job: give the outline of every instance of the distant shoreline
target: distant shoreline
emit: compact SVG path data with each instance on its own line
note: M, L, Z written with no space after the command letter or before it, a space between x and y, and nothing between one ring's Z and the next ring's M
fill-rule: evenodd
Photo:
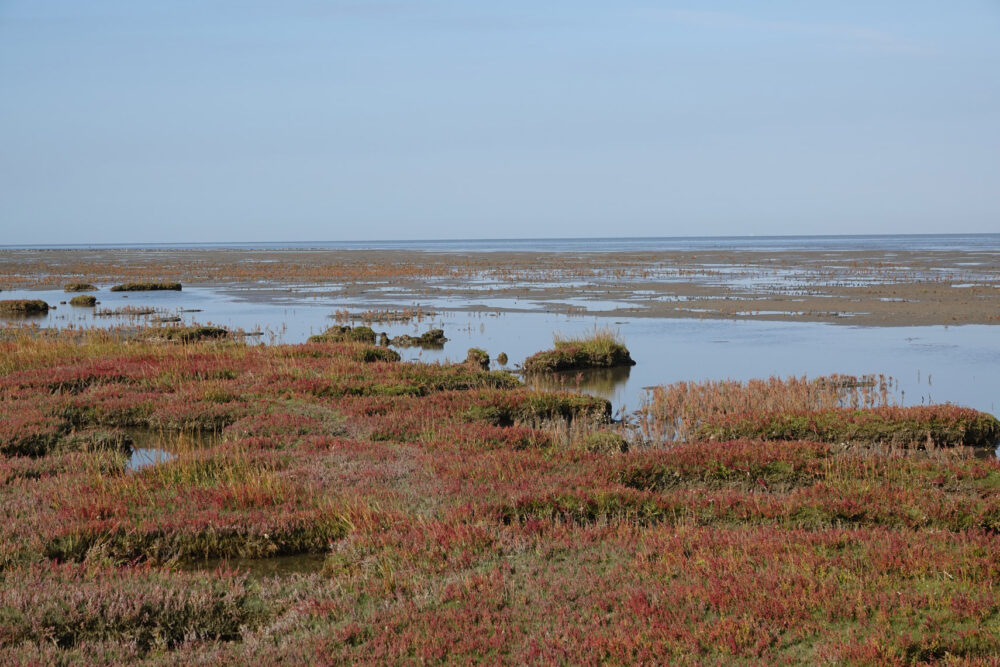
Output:
M529 252L535 249L542 252L620 252L636 250L668 251L673 250L712 250L723 249L764 251L775 250L826 250L835 251L858 250L970 250L974 249L1000 251L1000 233L958 233L952 234L795 235L735 236L601 237L458 239L415 240L299 241L176 243L18 244L0 245L0 251L39 250L354 250L405 250L447 252Z

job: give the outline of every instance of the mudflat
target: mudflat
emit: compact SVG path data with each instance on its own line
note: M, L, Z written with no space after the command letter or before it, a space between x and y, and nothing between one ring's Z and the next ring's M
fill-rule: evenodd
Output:
M368 297L384 307L387 297L403 305L448 300L448 310L516 311L546 309L609 316L810 321L875 326L1000 323L1000 254L992 251L874 250L697 250L641 252L450 252L411 250L377 250L184 248L180 249L0 249L0 289L53 287L84 279L104 288L114 283L145 280L178 281L184 284L231 288L253 285L249 298L265 300L286 294L292 284L299 295L308 296L312 287L322 294L362 300Z

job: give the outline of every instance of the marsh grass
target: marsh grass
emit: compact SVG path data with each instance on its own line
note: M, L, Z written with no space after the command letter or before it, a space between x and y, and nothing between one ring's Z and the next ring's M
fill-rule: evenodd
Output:
M15 299L11 300L0 300L0 314L7 315L25 315L42 314L47 313L50 307L45 301L34 299Z
M974 458L961 448L918 451L876 444L864 449L797 440L705 440L622 453L625 425L610 423L607 400L571 394L530 391L506 373L485 373L464 364L364 363L361 343L250 346L235 342L162 345L133 332L18 330L0 339L0 436L77 435L88 445L38 456L0 456L0 581L0 664L133 664L143 659L170 664L356 664L418 662L584 663L701 662L715 664L904 664L956 657L961 664L987 662L1000 652L996 554L1000 548L1000 463ZM137 471L128 470L106 423L222 424L220 437L205 442L168 428L145 439L127 430L137 446L172 450L173 458ZM825 406L849 391L882 399L877 382L841 380L775 390L771 409ZM844 424L873 413L894 424L939 422L961 427L972 414L953 407L910 408L830 406ZM264 559L316 553L307 572L274 571L251 581L216 559ZM725 426L744 419L742 399L688 391L679 402L702 403L706 421ZM214 568L210 574L181 571L198 565Z
M183 327L168 326L154 331L153 338L161 338L168 341L183 343L188 343L206 340L217 340L226 339L231 337L231 332L225 328L219 327L199 325Z
M116 292L147 291L182 291L182 284L178 282L129 282L131 283L118 284L111 287L109 291Z
M70 299L69 305L79 307L94 307L97 303L97 299L92 295L78 295Z
M527 373L545 373L577 369L604 368L635 365L619 332L608 327L601 328L595 327L592 332L579 336L554 335L554 349L536 353L524 361L523 370Z
M405 334L394 337L388 341L388 344L397 347L420 347L424 349L441 349L448 340L445 336L443 330L435 328L429 330L418 336L412 336Z
M639 413L641 427L646 437L653 440L669 441L690 439L701 425L711 420L739 414L815 411L844 407L863 409L889 406L897 403L896 380L883 375L852 376L846 375L831 375L816 378L798 377L755 379L744 382L732 380L675 383L670 385L653 387Z
M435 313L431 311L424 311L420 306L400 309L372 309L355 313L345 310L338 310L328 316L340 323L347 323L360 322L368 324L377 323L400 323L414 321L419 322L426 318L434 317Z
M881 375L856 376L832 375L810 379L805 377L771 378L766 380L685 382L655 388L640 412L638 423L644 438L653 443L704 439L711 440L761 439L770 440L807 440L864 445L881 443L894 446L917 446L925 448L966 446L977 447L995 446L1000 437L1000 423L992 415L950 405L899 407L895 379Z
M81 292L96 291L97 288L92 283L80 282L68 283L63 288L65 292Z
M338 325L329 328L321 334L310 336L307 342L314 343L327 343L356 342L365 343L369 345L374 345L376 341L376 334L370 327L364 326L355 327Z

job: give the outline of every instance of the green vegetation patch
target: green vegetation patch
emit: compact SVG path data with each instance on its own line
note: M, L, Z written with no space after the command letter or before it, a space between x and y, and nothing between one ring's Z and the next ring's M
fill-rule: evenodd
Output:
M70 283L64 286L64 292L79 292L96 291L97 288L92 284L84 282L77 283Z
M119 284L112 287L110 291L115 292L148 291L182 291L182 284L178 282L133 282L129 283Z
M469 365L483 370L488 372L490 365L490 358L487 352L479 348L469 348L465 363Z
M363 363L384 362L397 362L401 360L399 353L393 350L381 347L366 346L353 355L355 359Z
M97 300L95 296L91 295L79 295L70 299L69 303L71 306L82 307L92 307L97 304Z
M447 340L442 329L432 329L416 337L404 334L391 339L388 344L399 347L419 347L427 349L438 349L442 348Z
M599 330L588 336L576 338L556 338L554 349L539 352L526 359L523 365L523 370L528 373L546 373L567 370L574 370L594 368L605 368L636 365L617 333L606 330Z
M335 325L331 327L321 334L309 337L308 342L313 343L356 342L374 345L376 341L376 333L369 327L363 326L355 327Z
M43 314L48 312L50 307L44 300L18 299L12 300L0 300L0 314L17 315Z
M186 343L207 340L214 340L226 338L231 334L227 329L219 327L201 326L192 326L190 327L168 327L154 330L154 337L177 342Z

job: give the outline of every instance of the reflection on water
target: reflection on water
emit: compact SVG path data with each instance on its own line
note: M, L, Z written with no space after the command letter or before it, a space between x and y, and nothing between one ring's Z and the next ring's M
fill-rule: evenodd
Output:
M539 374L525 375L524 383L532 389L552 391L575 391L607 399L613 403L617 402L629 379L632 369L631 365L611 368L602 368Z
M131 443L131 449L127 469L133 471L174 460L182 453L216 446L220 440L220 434L213 432L172 431L136 428L127 430L127 435Z
M127 468L132 471L138 470L153 465L169 461L177 457L177 455L161 449L153 448L132 448Z

